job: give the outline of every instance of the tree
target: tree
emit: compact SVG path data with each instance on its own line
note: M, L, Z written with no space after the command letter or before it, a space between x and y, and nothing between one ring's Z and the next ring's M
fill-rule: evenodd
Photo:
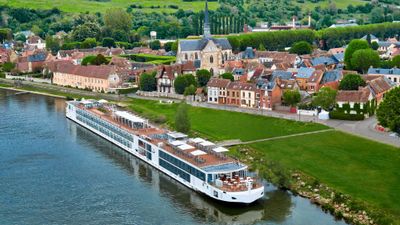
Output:
M344 61L346 66L346 69L350 70L353 69L353 68L351 64L351 59L355 51L362 49L368 49L369 47L369 46L368 42L364 40L355 39L351 41L345 51Z
M266 50L265 46L261 43L260 42L258 49L258 51L266 51Z
M184 102L183 102L179 104L175 117L175 127L178 132L187 133L190 131L191 127L191 125L188 113L189 106Z
M104 23L106 27L113 31L116 30L120 30L128 32L131 30L132 26L132 20L131 16L127 12L120 8L111 8L106 11L104 17Z
M91 61L92 66L93 65L99 65L108 64L109 61L103 56L105 55L99 54Z
M359 90L357 89L361 86L365 86L366 83L365 82L360 75L356 74L348 74L342 79L339 85L339 89L342 90Z
M2 67L2 70L5 72L11 72L15 67L15 63L9 62L5 62Z
M190 86L191 85L197 86L196 81L194 76L190 74L179 75L175 80L174 83L175 92L179 94L184 94L185 88Z
M93 48L97 46L97 42L95 38L86 38L81 44L81 48Z
M391 66L394 67L400 68L400 55L398 55L394 57L393 58L391 61Z
M52 37L49 35L48 35L45 40L46 44L46 48L52 52L52 54L56 54L60 49L60 45L58 40L57 39Z
M100 33L100 26L99 28L98 24L92 23L84 23L86 24L78 25L72 32L72 38L76 41L83 41L87 38L97 38Z
M87 56L82 60L81 65L85 65L83 66L90 65L98 65L107 64L109 61L101 54L96 55L98 56L91 55Z
M205 69L201 69L196 72L197 81L200 87L206 86L212 75L211 75L210 71L209 71Z
M381 23L385 21L384 12L384 10L380 7L374 7L374 8L371 12L370 19L372 24L373 23Z
M185 88L184 93L185 96L194 95L195 95L197 89L192 83L191 85Z
M178 50L178 41L176 41L172 44L171 49L172 51L177 52Z
M292 107L296 106L301 100L301 96L299 91L297 90L288 90L283 93L283 100L284 102Z
M140 77L140 82L139 86L140 90L145 91L155 91L157 87L156 84L156 80L155 75L157 74L153 73L151 74L145 73L143 73Z
M6 28L1 28L0 31L0 42L2 42L6 40L11 40L12 38L12 34L10 29Z
M161 44L159 40L155 40L149 43L149 47L153 50L159 50L161 48Z
M227 72L223 74L219 77L225 79L230 79L228 80L234 81L234 77L232 73L228 72Z
M164 44L164 48L166 52L168 52L172 50L172 45L173 47L174 42L168 42Z
M18 34L15 38L16 41L25 42L26 40L26 38L24 34L20 33L21 34Z
M377 110L377 118L380 124L385 127L389 128L390 130L399 134L400 134L400 87L396 87L385 94L385 96L383 100L380 104Z
M301 41L293 44L289 51L290 53L295 54L302 55L306 54L310 54L312 51L312 45L305 41Z
M370 45L373 50L377 50L379 48L379 44L375 41L370 44L372 45Z
M318 94L314 97L312 101L313 105L322 107L324 110L328 111L334 107L336 101L336 97L337 91L332 89L329 87L324 87L319 90Z
M360 71L365 74L370 67L378 67L380 63L380 59L378 53L375 51L371 49L362 49L354 52L351 61L352 68L357 70Z
M109 37L104 37L106 38L103 38L102 42L102 46L105 47L115 47L115 42L113 38Z

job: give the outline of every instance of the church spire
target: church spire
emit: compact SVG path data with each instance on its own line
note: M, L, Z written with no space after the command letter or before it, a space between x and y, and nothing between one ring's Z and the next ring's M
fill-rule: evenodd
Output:
M203 37L206 38L210 38L211 36L209 20L208 3L208 2L209 1L205 0L205 6L204 23L204 30Z

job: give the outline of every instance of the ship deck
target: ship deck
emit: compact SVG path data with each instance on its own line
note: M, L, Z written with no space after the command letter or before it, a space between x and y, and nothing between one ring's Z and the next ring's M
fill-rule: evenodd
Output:
M111 123L128 132L137 136L145 136L146 141L150 142L157 146L162 146L161 148L173 155L200 168L206 167L209 168L212 166L217 166L227 164L235 164L239 165L239 162L225 155L220 153L216 153L211 150L207 150L194 147L190 149L183 150L171 145L168 141L169 140L153 138L151 136L158 134L166 134L170 131L164 129L152 127L140 129L135 129L124 124L118 121L112 117L111 112L107 112L101 111L95 108L87 108L81 105L77 105L78 108L88 111L102 119L103 119ZM196 156L191 153L199 150L206 152L206 154Z

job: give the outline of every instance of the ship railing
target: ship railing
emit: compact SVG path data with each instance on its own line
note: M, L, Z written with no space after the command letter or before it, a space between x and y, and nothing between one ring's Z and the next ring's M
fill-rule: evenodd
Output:
M243 178L241 177L236 179L232 178L233 179L229 178L225 180L217 179L215 182L211 183L214 186L221 190L228 192L234 192L249 191L255 189L256 189L262 186L261 182L256 178L249 177Z

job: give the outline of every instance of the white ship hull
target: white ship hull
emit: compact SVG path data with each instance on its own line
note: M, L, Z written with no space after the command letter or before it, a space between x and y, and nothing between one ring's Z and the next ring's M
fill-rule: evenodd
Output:
M214 199L225 202L249 204L264 196L264 187L262 186L258 188L249 189L245 191L224 191L215 186L204 181L195 176L190 175L190 179L185 179L182 177L171 172L163 167L159 163L159 151L163 149L152 144L151 158L139 153L140 148L138 142L139 137L133 134L132 135L134 140L129 143L122 144L114 138L108 136L89 125L77 119L77 115L76 110L79 110L74 105L68 104L66 111L66 117L114 144L131 154L146 162L192 190L202 193Z

